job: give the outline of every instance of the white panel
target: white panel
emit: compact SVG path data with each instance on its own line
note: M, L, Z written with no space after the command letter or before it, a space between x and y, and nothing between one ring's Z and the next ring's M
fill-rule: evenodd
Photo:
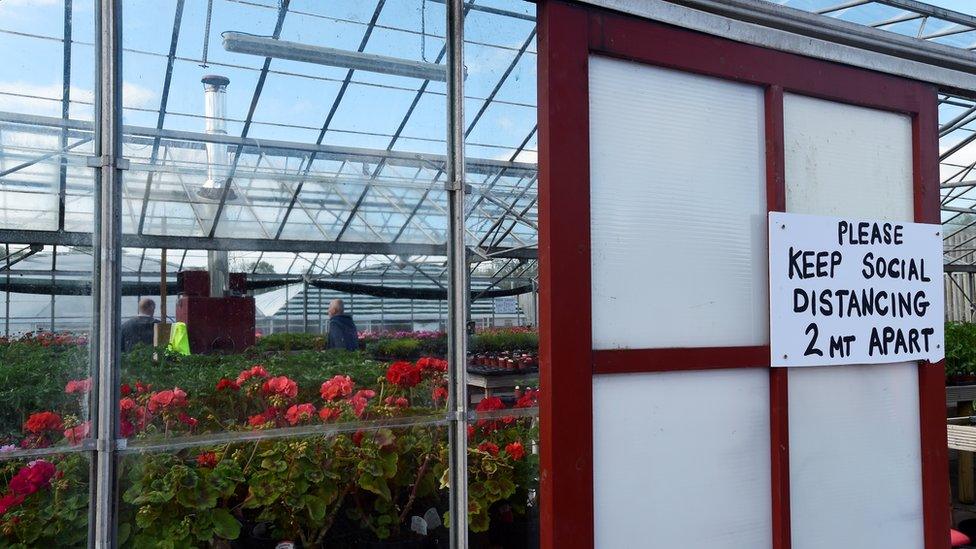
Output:
M788 212L836 216L855 216L870 219L913 221L913 197L911 119L905 115L788 94L784 98L785 167Z
M789 370L789 410L792 549L874 548L895 549L918 549L924 546L921 506L920 438L918 412L917 367L913 362L881 365L799 368Z
M763 96L761 88L633 63L592 56L589 69L590 121L591 249L593 344L596 349L756 345L768 342L766 273Z
M593 379L594 479L594 520L596 549L643 547L655 549L681 549L695 547L714 549L763 549L771 546L771 530L768 371L762 368L707 371L598 375Z
M866 547L892 549L917 549L923 546L922 535L919 410L917 367L914 363L799 368L789 370L789 404L792 549L832 549L840 547ZM789 212L904 221L913 221L911 122L908 116L788 94L784 99L784 119L787 208Z

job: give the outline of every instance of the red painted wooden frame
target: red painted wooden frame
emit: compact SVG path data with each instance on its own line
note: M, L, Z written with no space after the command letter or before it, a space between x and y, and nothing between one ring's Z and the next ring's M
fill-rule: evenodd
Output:
M559 0L540 0L537 20L539 36L539 236L541 388L541 540L543 549L589 548L593 546L592 409L592 378L594 374L746 367L769 367L770 383L772 523L774 549L790 548L788 397L788 370L769 366L768 346L680 349L593 350L591 345L588 56L592 53L758 85L765 87L766 190L768 211L785 211L783 120L783 92L791 92L856 105L909 114L913 120L915 219L921 222L939 223L936 90L933 86L896 77L758 47ZM943 364L920 364L919 383L925 549L947 549L950 523Z

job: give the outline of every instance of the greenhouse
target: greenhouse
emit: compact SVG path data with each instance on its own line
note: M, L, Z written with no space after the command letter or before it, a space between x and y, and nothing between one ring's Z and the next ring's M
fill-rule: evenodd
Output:
M0 547L436 548L877 549L976 547L976 52L976 7L958 0L0 0Z

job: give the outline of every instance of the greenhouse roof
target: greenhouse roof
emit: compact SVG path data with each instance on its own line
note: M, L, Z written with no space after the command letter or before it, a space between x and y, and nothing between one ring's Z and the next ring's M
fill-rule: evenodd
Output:
M444 65L444 2L437 0L334 1L222 0L203 2L133 0L124 4L123 51L124 152L130 164L124 178L123 244L144 256L158 257L160 247L193 259L202 249L227 249L254 262L273 260L279 272L339 271L411 258L421 262L445 255L447 208L444 177L446 114L445 83L409 73ZM17 61L0 66L0 237L7 244L84 245L90 243L93 206L92 150L94 49L92 0L74 0L65 11L63 2L40 2L0 21L0 47ZM534 4L518 0L473 0L465 5L466 179L468 186L468 240L477 261L507 261L499 276L533 267L537 241L536 108L536 36ZM976 56L976 16L966 0L925 3L909 0L769 0L774 4L946 46L968 61ZM940 96L942 204L949 264L973 264L976 249L967 236L976 226L976 144L976 100L948 91ZM224 133L208 131L202 77L215 74L228 78ZM226 37L248 36L297 44L304 50L267 57L238 51ZM348 68L334 59L338 52L385 60L393 69ZM231 184L227 192L202 192L215 173ZM350 256L371 258L366 264Z

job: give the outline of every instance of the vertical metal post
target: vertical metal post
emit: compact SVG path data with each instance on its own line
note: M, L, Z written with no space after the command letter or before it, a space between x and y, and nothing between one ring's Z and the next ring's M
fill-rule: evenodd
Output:
M290 288L290 284L285 284L285 298L286 300L284 305L285 311L285 333L290 333L290 294L289 290Z
M50 299L50 332L53 333L56 331L55 320L55 308L56 304L55 299L56 272L57 266L57 247L55 244L52 248L52 259L51 282L52 289Z
M447 0L446 18L447 86L447 136L446 187L449 203L448 207L449 227L447 244L449 273L448 288L448 317L449 409L452 413L449 436L450 494L450 516L451 548L466 549L468 540L467 416L466 327L468 300L467 286L468 270L465 240L464 127L463 0Z
M309 286L307 278L304 279L303 286L303 333L309 333L309 324L308 307L309 303L308 296Z
M92 483L93 489L91 511L91 545L99 549L116 546L116 488L117 378L120 349L119 339L121 271L120 263L121 245L121 128L121 53L122 31L121 0L98 0L95 4L96 45L95 160L92 164L96 169L95 212L93 241L94 269L93 300L94 305L92 355L95 368L96 390L92 393L97 411L95 415L96 452Z
M5 244L6 268L6 280L7 288L4 293L5 299L5 324L4 337L10 337L10 249L9 244Z

